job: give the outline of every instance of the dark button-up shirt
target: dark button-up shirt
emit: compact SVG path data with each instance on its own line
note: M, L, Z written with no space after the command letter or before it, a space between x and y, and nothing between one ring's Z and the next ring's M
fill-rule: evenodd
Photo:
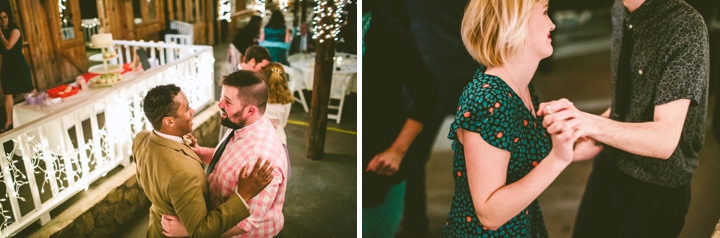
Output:
M625 173L640 180L661 186L676 187L690 182L693 172L697 165L697 153L703 145L706 115L709 63L708 32L701 15L683 1L677 0L647 0L631 14L621 1L615 1L612 11L612 25L613 23L611 66L615 95L612 106L611 119L627 122L645 122L654 121L654 107L681 99L691 100L678 145L669 159L663 160L636 155L616 149L606 149L599 159L614 158L617 166ZM629 64L621 67L630 72L618 78L618 71L623 39L623 28L632 32L632 43ZM627 100L621 97L624 87L631 85ZM626 107L626 113L618 112L622 107ZM631 80L631 82L618 82L618 80Z

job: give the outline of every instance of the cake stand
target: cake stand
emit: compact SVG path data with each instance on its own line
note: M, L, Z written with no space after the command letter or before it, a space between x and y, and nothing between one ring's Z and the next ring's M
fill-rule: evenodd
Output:
M113 57L107 58L103 57L106 52L107 47L115 46L113 43L108 45L101 46L93 45L89 47L96 49L101 49L101 53L93 55L88 60L95 61L102 61L103 65L96 65L89 68L88 71L89 72L97 74L104 74L116 72L120 72L123 68L117 64L107 64L111 60L118 59L117 55Z

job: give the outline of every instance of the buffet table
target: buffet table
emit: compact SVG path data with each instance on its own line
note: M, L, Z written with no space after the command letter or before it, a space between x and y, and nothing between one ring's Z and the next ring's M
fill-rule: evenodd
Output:
M13 107L13 127L18 127L50 114L57 112L65 111L68 107L97 98L98 95L107 94L114 87L106 87L96 88L88 87L85 89L81 90L75 95L64 98L58 98L60 102L47 105L28 105L25 103L18 104ZM46 133L45 138L47 138L48 144L52 149L58 149L57 147L62 145L62 141L71 141L67 133L62 133L54 128L63 128L67 130L75 126L76 119L83 120L89 119L92 113L100 113L105 111L104 104L100 103L94 105L93 110L86 108L79 109L79 114L83 118L77 118L63 117L62 120L58 120L46 123L41 126L41 131ZM128 72L124 74L124 79L114 86L119 86L130 83L140 72ZM70 86L77 86L75 82ZM37 131L33 134L37 135ZM51 97L46 100L51 100ZM94 74L88 74L91 76Z

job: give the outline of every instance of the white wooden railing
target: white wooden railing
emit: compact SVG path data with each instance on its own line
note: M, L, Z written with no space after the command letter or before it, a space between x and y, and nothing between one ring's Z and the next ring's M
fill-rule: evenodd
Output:
M193 35L194 33L194 27L192 24L184 22L178 21L171 21L170 26L171 29L177 29L179 34L188 35Z
M142 99L148 90L157 85L173 83L181 87L189 98L190 105L199 111L213 103L214 87L213 64L214 60L212 47L123 41L114 41L122 62L131 62L130 49L146 48L152 57L160 56L159 66L143 72L135 73L113 87L83 92L88 99L72 104L66 104L55 111L0 135L0 143L13 142L14 146L8 150L0 146L0 155L1 177L6 193L0 193L0 211L3 217L0 226L0 237L12 236L35 221L43 225L51 220L50 211L80 191L87 189L89 185L119 165L126 165L130 163L132 140L137 132L151 128L140 106ZM101 117L103 113L105 119L103 124ZM70 140L73 135L77 140Z
M177 44L181 44L192 45L194 37L194 26L191 24L179 21L171 21L170 25L170 29L178 30L178 34L166 34L164 41L167 42L174 42Z
M74 39L75 37L75 32L73 27L62 27L61 29L62 39L65 40Z

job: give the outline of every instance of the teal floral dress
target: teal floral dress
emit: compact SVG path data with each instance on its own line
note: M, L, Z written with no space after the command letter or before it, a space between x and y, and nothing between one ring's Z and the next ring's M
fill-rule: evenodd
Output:
M526 175L549 154L552 146L550 138L545 128L541 125L542 118L537 118L527 109L519 96L501 79L495 76L484 74L485 66L476 71L473 81L466 86L460 99L454 121L451 126L448 138L453 140L452 147L454 151L453 173L455 188L451 209L442 231L442 237L548 237L538 201L534 200L531 204L502 226L494 231L485 228L476 215L467 179L466 159L464 153L464 147L457 138L457 129L463 129L480 134L487 143L495 147L511 152L511 156L507 169L506 184L514 183ZM534 107L537 111L539 100L531 83L529 87Z

